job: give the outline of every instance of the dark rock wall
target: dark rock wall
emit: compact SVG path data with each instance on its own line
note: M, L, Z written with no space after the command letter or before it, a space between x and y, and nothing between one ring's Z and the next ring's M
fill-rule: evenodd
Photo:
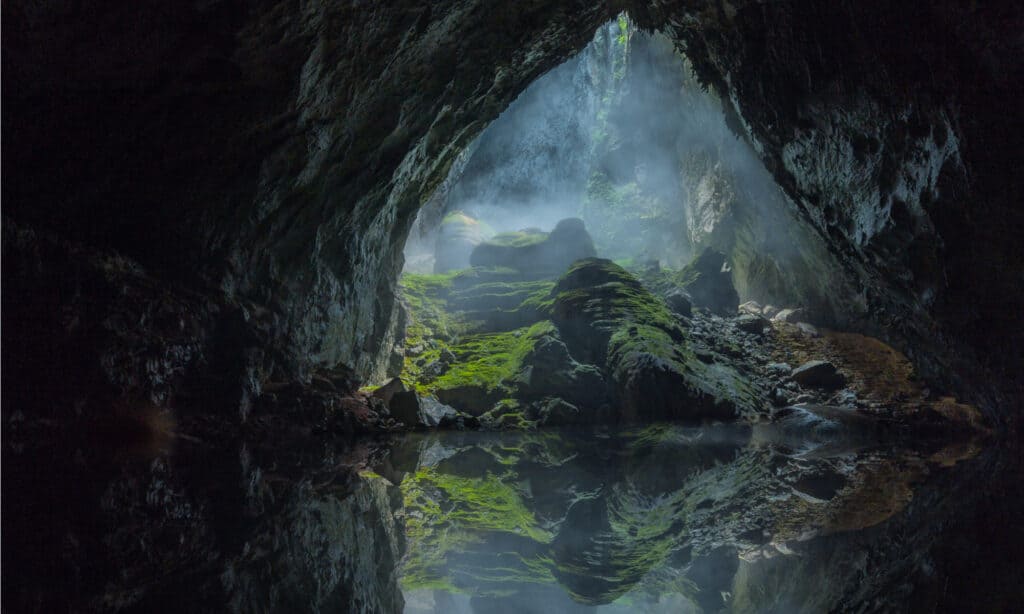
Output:
M1012 173L1021 156L1021 114L1007 111L1006 103L1021 100L1020 9L946 2L920 6L877 2L725 3L690 9L661 7L633 15L642 25L663 26L684 47L699 76L732 103L731 121L739 133L748 135L770 171L818 229L856 281L867 306L863 328L877 331L901 345L928 376L951 383L950 364L968 380L957 382L977 391L1008 377L1010 389L1020 393L1020 316L1006 306L1019 303L1022 214L1018 205L1022 184ZM993 368L986 381L969 367L974 360Z
M121 251L167 278L186 279L232 300L252 300L267 309L258 325L285 357L277 367L295 372L344 360L364 375L374 371L389 348L383 348L403 242L415 212L442 179L454 156L531 81L584 45L607 12L582 2L493 7L481 2L371 4L230 2L209 4L103 3L11 4L4 24L5 46L4 211L17 220Z
M430 4L349 5L271 2L202 4L12 3L5 19L4 212L19 222L116 250L142 263L159 279L179 279L230 302L250 301L262 308L255 326L280 357L275 368L293 374L341 361L365 375L382 370L402 244L415 215L463 147L530 82L586 45L597 27L625 7L641 26L664 29L689 55L699 76L732 103L734 128L748 136L766 164L858 281L868 309L863 326L898 341L931 376L946 375L947 344L998 370L1018 355L1014 303L1020 296L1019 183L1011 173L1019 157L1020 119L1008 111L1019 98L1019 9L939 3L923 8L876 2L821 5L807 2L592 6L584 1L493 6L468 1Z

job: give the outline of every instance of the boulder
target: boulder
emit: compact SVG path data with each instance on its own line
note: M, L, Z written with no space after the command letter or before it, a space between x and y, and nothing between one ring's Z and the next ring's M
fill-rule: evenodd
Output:
M750 387L735 370L727 365L702 363L689 347L689 337L663 301L654 296L628 272L609 260L587 259L573 264L552 290L551 319L574 357L600 366L609 376L609 386L614 391L619 420L626 422L665 419L730 419L742 411L752 411L755 404Z
M779 312L779 308L778 308L770 304L766 304L762 309L762 315L768 318L773 318Z
M761 305L755 301L747 301L747 302L740 304L738 310L742 314L747 314L760 316L763 315L763 309Z
M806 318L805 311L801 308L789 308L781 310L771 318L774 321L792 323L796 323Z
M551 277L561 274L576 260L592 257L596 254L592 240L584 225L583 221L577 218L568 218L560 221L549 234L535 229L500 234L478 245L470 255L470 264L475 267L500 267L511 268L531 277Z
M444 427L457 424L459 417L459 413L453 408L442 403L433 397L429 396L425 396L420 401L419 423L428 427Z
M717 315L736 315L740 298L732 282L732 273L728 267L725 255L708 247L692 262L683 269L684 287L690 295L695 306L707 309Z
M535 397L558 396L585 407L595 407L606 400L606 385L600 370L592 365L578 363L571 356L565 344L554 335L545 335L536 341L533 348L523 361L523 368L517 377L520 393L525 397Z
M438 236L434 252L434 273L444 273L452 270L468 268L473 249L485 239L485 227L480 222L460 211L448 213L444 218L438 232Z
M759 335L764 334L765 329L770 327L771 325L769 320L760 315L749 314L745 313L737 318L736 323L736 327L740 330L747 333Z
M817 388L829 390L834 390L842 387L845 383L845 379L831 362L816 360L808 362L793 370L791 377L803 388Z
M421 403L415 389L407 388L400 378L393 378L372 393L373 397L383 402L387 407L392 418L410 427L424 425L421 414Z
M692 300L689 294L681 289L677 288L668 292L665 298L667 304L672 311L678 315L685 317L692 317Z
M400 378L396 377L389 380L384 384L372 392L373 397L381 400L386 405L390 405L394 394L406 391L407 389L403 381Z

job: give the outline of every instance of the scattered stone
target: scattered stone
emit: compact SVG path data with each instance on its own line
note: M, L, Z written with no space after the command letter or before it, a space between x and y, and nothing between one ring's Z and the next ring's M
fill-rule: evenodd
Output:
M829 390L834 390L842 387L845 383L845 378L838 372L833 364L826 361L817 360L808 362L793 370L791 376L801 387L810 388L819 388Z
M780 311L772 317L773 321L792 323L796 323L805 317L805 311L801 308L787 308Z
M783 363L773 362L766 365L767 370L771 373L778 375L788 375L792 372L792 368L788 363Z
M690 296L686 291L677 288L672 290L666 295L665 299L668 306L672 311L678 315L683 316L688 318L692 316L692 300Z
M736 323L737 328L746 333L759 335L764 334L765 329L770 327L770 321L760 315L745 313L737 318Z

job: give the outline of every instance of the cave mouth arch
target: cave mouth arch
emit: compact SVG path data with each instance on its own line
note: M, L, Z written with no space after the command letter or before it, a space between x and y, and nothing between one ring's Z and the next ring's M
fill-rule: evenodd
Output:
M662 33L641 31L625 13L598 28L594 37L581 52L535 80L457 158L443 182L419 210L404 250L406 271L439 273L468 266L472 245L496 233L517 231L529 227L551 229L560 218L581 217L594 237L598 254L625 263L655 262L678 269L691 261L702 249L710 247L727 255L741 299L779 305L802 304L822 323L852 320L848 288L838 282L844 275L822 241L775 182L746 141L727 126L720 99L698 83L689 62ZM439 232L445 220L454 225L451 236ZM838 280L833 283L809 281L813 276Z
M372 11L317 5L304 18L264 6L232 16L209 7L190 7L174 13L166 31L185 32L195 23L211 24L198 35L208 44L183 51L180 36L149 36L161 28L143 10L66 8L58 11L11 7L7 144L26 155L6 156L5 213L16 223L124 254L162 279L194 289L234 307L253 305L267 316L248 323L268 360L256 369L292 377L343 364L365 377L387 360L387 328L394 309L393 284L402 266L401 249L419 209L446 177L458 154L533 81L584 48L600 26L625 9L643 31L660 31L688 56L699 81L720 96L729 126L747 138L765 166L820 236L855 291L828 292L829 297L851 296L854 304L837 310L837 322L884 338L911 354L924 376L942 388L970 393L988 369L1016 382L1003 357L1015 356L1014 318L1000 304L1020 292L1015 276L976 275L989 262L1022 260L1011 230L1019 225L1013 169L1020 146L999 101L1014 98L1013 14L938 6L922 17L909 8L872 2L841 10L814 8L800 1L774 7L739 1L707 9L628 2L609 5L574 2L496 10L432 10L422 7L385 7ZM127 71L82 61L96 46L54 26L63 21L100 23L95 39L108 49L148 49ZM833 276L812 271L803 277L830 280ZM92 180L115 168L109 182Z
M596 3L588 0L497 4L471 0L430 3L119 3L10 1L3 19L3 449L4 609L58 611L121 607L140 611L322 609L399 610L394 499L382 475L339 475L337 467L375 468L398 480L364 448L336 455L335 442L379 430L372 392L358 389L389 362L402 251L416 214L448 175L459 153L531 83L587 46L595 31L624 8L644 31L659 31L689 58L695 75L720 98L728 126L743 137L827 250L841 275L808 271L805 280L852 285L828 294L853 328L882 338L910 357L917 384L979 405L1002 434L1018 435L1024 329L1017 306L1024 302L1021 114L1023 5L1006 3L893 3L885 0ZM896 562L832 585L836 603L879 603L880 596L911 604L946 599L949 610L1011 609L1020 565L982 564L993 552L1017 555L1020 508L990 513L993 500L1013 506L1020 469L989 450L955 479L940 477L908 502L908 489L923 474L876 473L908 513L871 532L883 541L872 553ZM812 475L795 488L817 500L833 495L830 476ZM593 383L599 348L589 348L575 374ZM565 357L544 328L536 330L550 356ZM742 530L736 535L760 549L766 534ZM721 366L710 350L691 356L709 369ZM521 337L504 336L506 354L519 356ZM556 403L543 408L550 416L572 417L571 409ZM795 558L795 579L818 578ZM948 528L937 552L932 527ZM696 497L693 510L708 510L715 502ZM943 395L939 410L964 409ZM958 593L933 591L946 578ZM915 454L900 466L922 467ZM860 535L852 543L863 561Z

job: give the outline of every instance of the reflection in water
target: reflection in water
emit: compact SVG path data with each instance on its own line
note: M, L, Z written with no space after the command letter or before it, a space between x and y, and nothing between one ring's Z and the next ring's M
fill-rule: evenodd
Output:
M401 484L408 549L400 576L408 612L622 612L815 611L832 609L852 589L834 584L839 576L854 578L859 564L861 576L871 549L854 544L875 527L902 513L914 496L915 485L979 452L971 443L927 449L792 439L769 427L692 427L656 425L620 433L596 430L409 435L394 443L381 472ZM800 574L806 581L792 582L791 574Z

